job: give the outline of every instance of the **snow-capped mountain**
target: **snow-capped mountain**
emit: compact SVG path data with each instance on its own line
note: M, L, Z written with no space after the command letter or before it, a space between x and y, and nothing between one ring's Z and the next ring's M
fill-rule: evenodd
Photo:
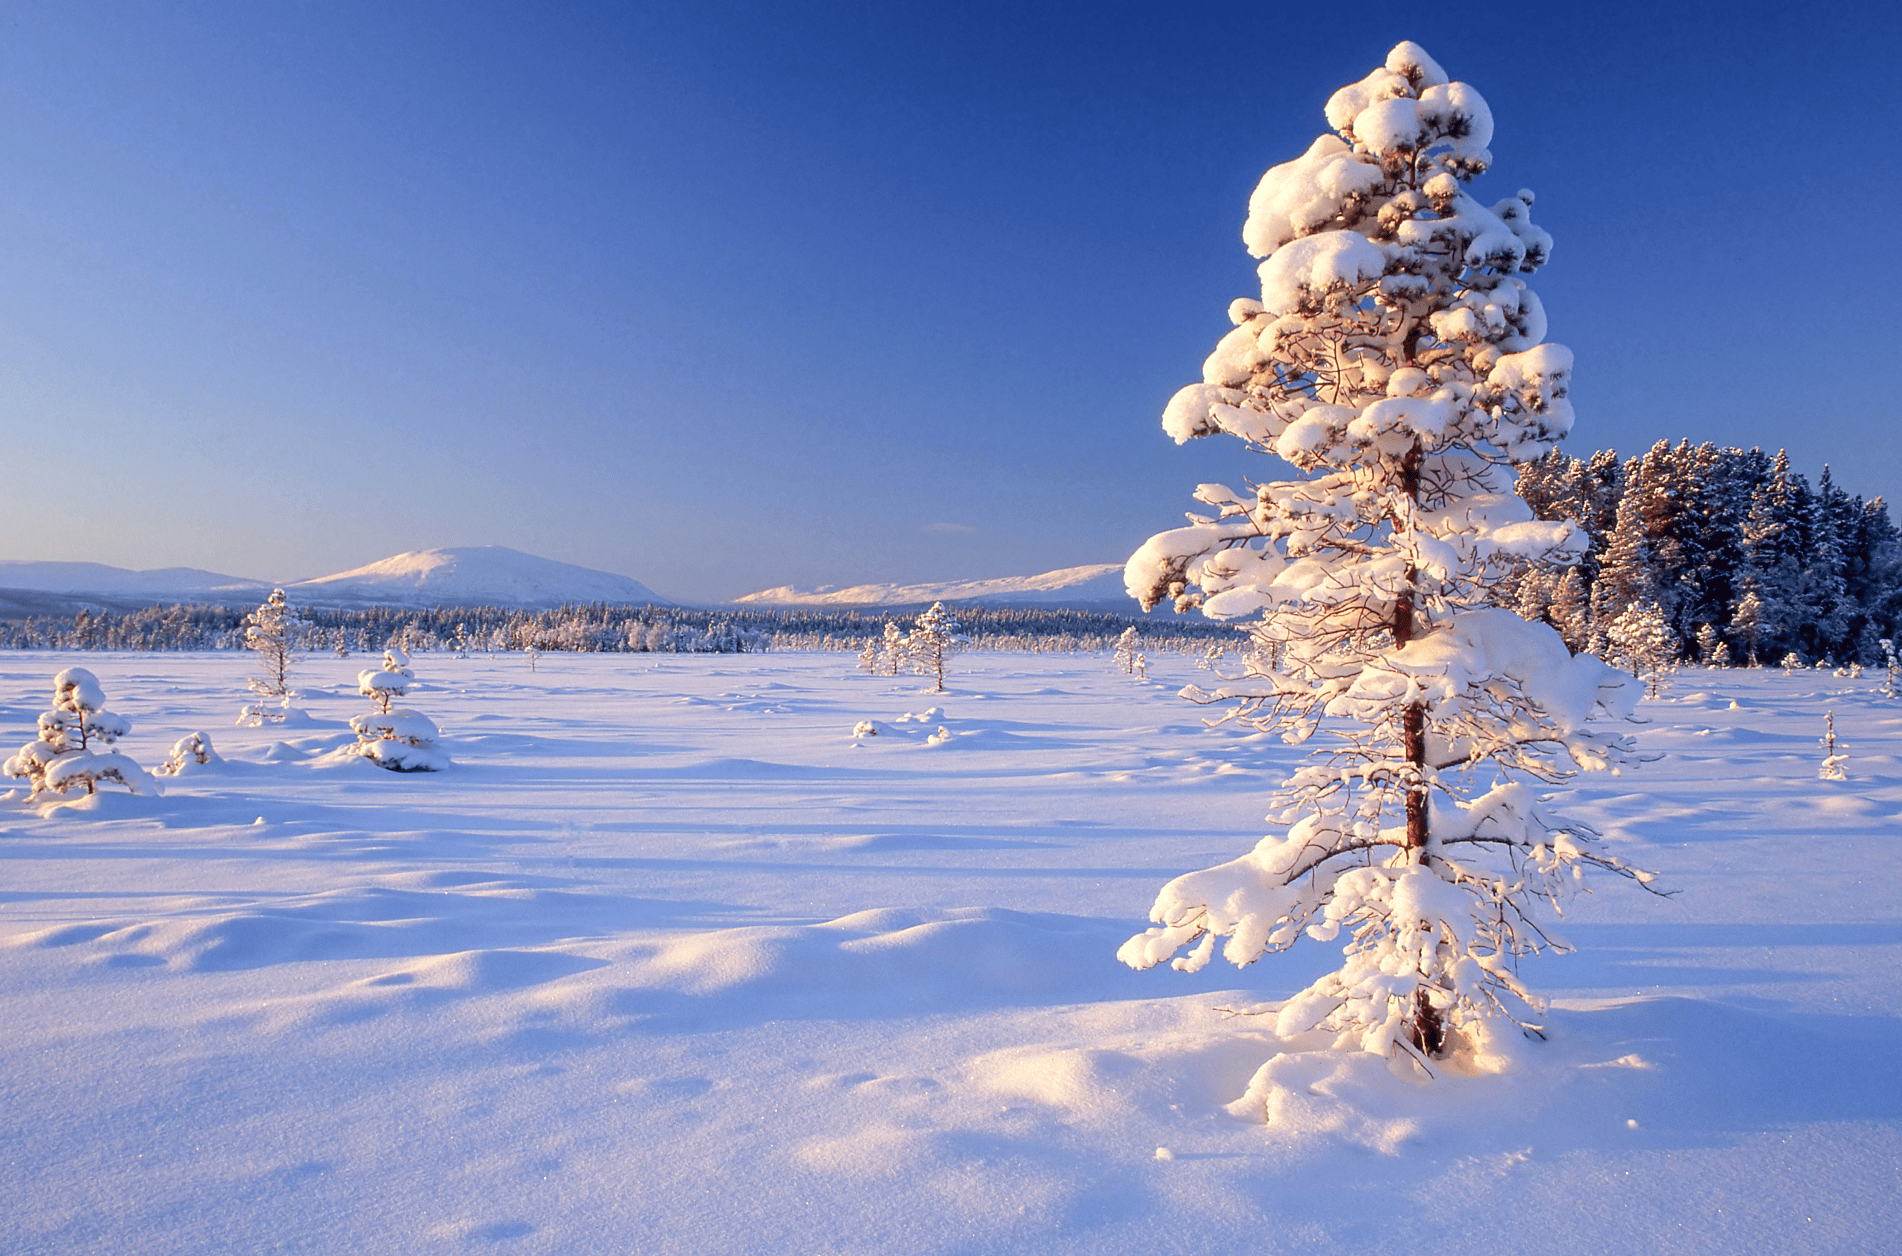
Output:
M1082 608L1110 608L1128 613L1136 607L1124 588L1122 563L1070 567L1031 576L916 584L864 584L847 587L827 586L811 589L782 586L749 594L736 600L740 604L756 607L789 606L906 606L941 601L953 603Z
M605 602L619 604L670 604L642 583L628 577L543 558L500 546L442 548L403 553L345 572L289 583L283 587L296 603L331 607L388 606L488 605L541 609L574 602Z

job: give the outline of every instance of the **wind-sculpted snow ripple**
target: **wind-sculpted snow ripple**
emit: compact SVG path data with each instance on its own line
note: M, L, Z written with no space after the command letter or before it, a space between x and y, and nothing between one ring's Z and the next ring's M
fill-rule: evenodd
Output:
M674 923L694 905L493 885L471 889L426 891L370 887L341 890L272 905L176 914L151 921L127 920L48 929L15 938L18 944L48 947L82 946L96 961L125 966L136 957L189 972L224 972L299 962L439 956L482 950L540 945Z
M816 925L747 927L692 934L638 947L627 955L626 988L616 1010L666 1027L751 1023L766 1019L854 1019L923 1014L1012 1005L1046 1005L1154 996L1158 984L1109 962L1118 938L1116 922L1092 918L991 908L965 908L938 911L872 910ZM1233 987L1233 975L1202 983L1208 990Z

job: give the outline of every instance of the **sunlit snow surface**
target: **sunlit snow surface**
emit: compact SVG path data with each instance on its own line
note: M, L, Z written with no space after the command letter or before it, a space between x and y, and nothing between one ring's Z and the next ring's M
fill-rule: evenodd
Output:
M1576 790L1574 808L1681 893L1668 903L1607 883L1565 925L1582 954L1538 962L1531 980L1557 998L1551 1037L1507 1078L1404 1082L1367 1057L1290 1070L1273 1125L1230 1107L1277 1047L1262 1018L1225 1014L1286 996L1333 962L1334 948L1310 943L1245 970L1129 972L1112 958L1166 879L1246 851L1288 748L1201 722L1173 691L1203 674L1182 659L1152 658L1145 683L1092 656L966 655L943 695L855 673L843 655L607 656L417 657L411 702L440 723L452 770L405 777L322 753L349 740L359 658L309 660L302 673L312 724L233 728L247 666L239 656L84 656L133 730L117 747L150 767L180 735L207 728L225 758L146 799L114 794L45 816L0 802L0 1250L655 1253L1877 1252L1901 1234L1902 776L1902 710L1869 678L1693 671L1645 711L1657 764ZM0 733L24 742L67 655L0 654ZM1824 708L1849 746L1848 782L1817 780Z

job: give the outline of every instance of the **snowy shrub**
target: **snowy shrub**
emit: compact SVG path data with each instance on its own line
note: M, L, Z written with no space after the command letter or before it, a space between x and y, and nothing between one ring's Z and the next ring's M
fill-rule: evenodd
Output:
M1329 133L1296 160L1267 171L1252 199L1243 239L1260 263L1261 297L1240 299L1202 377L1168 403L1162 425L1178 442L1223 432L1296 465L1304 479L1196 490L1208 510L1149 540L1126 564L1127 589L1148 609L1165 600L1218 619L1248 620L1257 645L1244 674L1212 690L1185 689L1192 700L1229 705L1228 717L1301 743L1327 721L1341 739L1286 781L1271 818L1286 827L1238 860L1170 882L1151 911L1155 927L1125 943L1119 958L1141 969L1169 960L1186 972L1206 965L1218 936L1229 961L1245 965L1302 937L1346 940L1346 964L1287 1002L1275 1024L1282 1036L1325 1028L1337 1048L1461 1057L1468 1067L1498 1067L1501 1023L1532 1027L1543 1005L1515 974L1519 957L1565 944L1533 921L1540 906L1558 907L1591 867L1649 882L1549 806L1539 787L1626 760L1631 742L1589 721L1629 715L1637 688L1592 655L1574 655L1556 630L1496 606L1506 582L1530 566L1576 563L1585 537L1574 523L1537 521L1513 489L1512 465L1541 457L1572 427L1570 351L1545 341L1546 315L1524 277L1545 262L1552 240L1530 220L1530 191L1483 206L1465 188L1490 162L1491 113L1472 87L1451 81L1417 45L1402 42L1377 70L1328 101Z
M1137 660L1142 644L1141 638L1135 627L1131 626L1125 630L1118 639L1114 648L1113 657L1117 666L1126 673L1134 674Z
M215 751L211 740L207 733L200 731L191 733L175 742L169 753L167 761L154 770L159 775L179 776L203 767L223 763L222 759Z
M37 739L23 746L0 767L9 777L27 779L32 795L48 792L63 794L79 786L92 795L100 783L115 782L138 794L150 778L131 758L115 752L95 750L94 746L110 746L131 729L128 721L104 708L105 697L97 679L88 669L73 667L56 674L53 708L37 717Z
M903 660L917 674L934 678L935 692L943 692L946 665L949 658L969 641L961 634L959 622L939 603L934 603L928 610L919 616L912 631L903 640Z
M393 644L386 650L382 670L359 672L359 692L376 704L376 713L353 717L349 724L358 737L357 753L389 770L406 772L443 770L451 761L434 746L441 733L434 723L416 711L393 707L393 699L406 694L414 681L408 653L401 645Z
M1804 669L1805 665L1802 655L1795 651L1789 651L1783 658L1780 664L1786 676L1793 676L1795 671Z
M256 654L259 672L246 683L259 700L242 708L238 723L255 726L270 721L285 721L296 693L289 685L289 674L296 661L300 638L310 625L289 602L282 589L274 589L264 602L245 617L244 646Z
M1879 643L1884 655L1886 674L1886 680L1881 692L1891 699L1896 698L1902 691L1897 688L1899 660L1893 639L1883 638Z
M404 772L441 770L449 766L449 759L434 747L440 734L436 725L426 717L414 711L398 708L353 717L349 724L358 737L358 753L387 769Z

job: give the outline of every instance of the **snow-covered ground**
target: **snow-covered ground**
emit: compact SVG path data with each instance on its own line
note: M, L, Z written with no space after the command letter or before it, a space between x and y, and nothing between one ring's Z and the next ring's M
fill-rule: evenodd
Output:
M1266 791L1294 751L1232 729L1207 730L1174 689L1201 676L1185 659L1152 658L1146 683L1095 657L983 654L956 659L948 695L854 673L850 655L670 656L417 657L410 705L442 723L453 771L404 777L320 754L347 739L359 659L312 658L302 672L312 726L234 729L248 660L232 656L68 656L0 655L0 733L24 742L59 666L84 663L134 729L119 748L151 767L179 735L203 727L229 760L144 799L114 794L48 814L0 803L0 1251L749 1253L1887 1252L1902 1249L1902 945L1901 704L1880 697L1877 678L1692 671L1645 711L1654 765L1578 788L1573 807L1681 893L1665 902L1613 882L1580 903L1565 929L1582 953L1538 961L1530 976L1556 999L1551 1034L1507 1077L1401 1081L1365 1057L1284 1096L1277 1124L1227 1109L1277 1047L1261 1018L1231 1014L1285 996L1334 963L1335 948L1310 943L1246 970L1128 972L1112 956L1168 877L1238 855L1259 836ZM1846 783L1817 780L1824 708L1851 749Z

